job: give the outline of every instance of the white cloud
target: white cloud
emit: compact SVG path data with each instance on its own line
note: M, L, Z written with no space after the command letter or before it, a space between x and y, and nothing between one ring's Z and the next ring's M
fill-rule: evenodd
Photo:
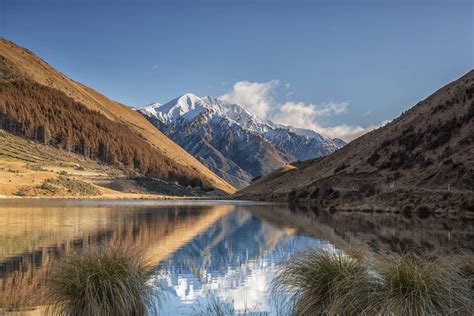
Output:
M295 127L302 128L309 128L311 129L314 124L314 120L316 116L316 109L314 105L306 105L302 102L287 102L279 108L279 110L272 118L272 120L279 124L288 125Z
M310 129L329 137L334 138L340 138L346 141L350 141L366 133L387 123L383 122L378 124L366 127L345 124L334 126L323 126L318 121L320 117L326 117L343 113L348 111L349 102L336 102L332 101L321 105L309 104L291 101L283 104L275 103L272 96L276 93L278 89L289 89L290 85L287 83L281 86L278 80L273 80L268 82L263 83L244 81L239 81L234 84L232 90L219 98L225 101L239 104L245 107L254 114L262 118L268 118L279 124L288 125L299 128ZM286 97L291 96L294 92L288 91Z
M366 133L387 123L386 121L379 124L367 127L353 126L345 124L331 127L324 127L317 122L318 117L321 116L333 115L342 113L346 111L348 106L348 102L343 102L339 103L335 102L331 102L322 106L318 107L312 104L305 104L302 102L287 102L280 107L278 112L271 118L274 122L299 128L310 129L329 137L334 138L340 138L346 141L350 141Z
M272 99L271 95L272 91L278 86L279 82L278 80L274 80L264 83L241 81L236 82L233 86L232 91L219 97L219 99L229 102L239 104L244 106L252 113L262 118L267 118L269 112L272 108Z
M375 129L385 125L389 121L384 121L378 124L366 127L347 125L345 124L332 127L324 127L316 125L314 129L322 134L332 138L338 138L342 139L347 142L352 140Z
M330 103L324 104L320 107L316 107L316 115L318 116L322 116L335 115L343 113L347 111L348 103L349 102L335 102L331 101Z

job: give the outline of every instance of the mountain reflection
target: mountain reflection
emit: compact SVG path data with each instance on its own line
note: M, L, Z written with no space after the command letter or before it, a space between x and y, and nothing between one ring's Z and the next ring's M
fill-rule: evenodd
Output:
M263 205L240 202L208 201L153 202L147 201L31 201L0 201L0 311L5 307L18 309L23 307L48 304L41 298L42 288L50 267L60 258L69 253L83 251L98 244L121 243L139 246L155 265L153 281L162 288L167 297L161 313L167 315L192 314L196 306L206 304L210 295L231 304L236 311L243 313L275 311L274 302L269 299L269 286L280 264L299 251L309 247L344 248L349 244L366 247L371 251L400 251L409 248L424 251L460 252L474 250L472 221L448 217L408 218L398 214L381 214L342 212L333 214L313 208L279 205Z
M253 216L247 207L238 207L233 211L217 221L207 230L179 249L167 259L161 262L157 270L155 281L160 283L167 293L167 302L161 312L166 315L187 314L192 313L193 309L190 304L206 304L206 300L209 294L215 295L224 302L232 302L233 306L237 312L245 313L254 312L270 312L274 303L269 296L270 284L278 266L296 252L309 247L331 247L327 243L307 236L295 235L293 230L280 227L261 220Z

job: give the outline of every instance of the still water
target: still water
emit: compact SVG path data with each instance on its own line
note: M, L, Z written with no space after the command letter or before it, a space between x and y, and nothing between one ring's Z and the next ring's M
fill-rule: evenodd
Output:
M342 245L356 241L375 251L392 251L402 248L411 248L421 251L473 251L472 222L457 218L421 218L390 214L326 213L314 208L227 201L105 201L51 200L11 201L0 201L0 307L20 310L46 304L33 298L41 291L46 267L68 253L80 251L97 244L124 242L142 247L155 266L152 282L163 291L159 309L160 315L189 315L201 313L209 302L217 302L241 314L275 314L282 301L269 296L271 282L280 265L298 252L308 248L336 249Z

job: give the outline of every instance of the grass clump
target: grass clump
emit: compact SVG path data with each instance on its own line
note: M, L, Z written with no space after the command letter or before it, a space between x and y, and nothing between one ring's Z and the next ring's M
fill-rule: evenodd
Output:
M51 277L48 283L48 297L52 304L50 308L54 314L67 315L124 315L144 315L149 309L153 309L153 299L156 293L148 281L151 276L151 266L146 263L140 251L129 247L108 246L90 250L83 254L75 254L64 259L52 270Z
M376 258L373 265L365 264L361 259L353 259L342 254L326 251L310 250L287 262L274 279L273 287L276 294L288 294L294 315L353 315L357 314L370 315L470 315L474 314L472 286L472 277L469 281L472 270L472 263L441 259L432 259L410 254L383 255Z
M410 254L386 256L377 266L377 271L381 278L381 282L377 284L377 293L371 303L373 309L382 314L409 315L459 314L472 314L471 292L460 272L458 264L439 259L429 259Z
M293 313L300 315L316 315L326 313L332 309L338 293L343 282L357 278L362 279L366 279L368 275L367 271L361 261L353 259L345 255L324 250L309 250L295 256L294 259L289 260L283 268L278 272L276 277L273 282L273 291L274 295L278 295L282 293L290 293L290 300L293 306Z

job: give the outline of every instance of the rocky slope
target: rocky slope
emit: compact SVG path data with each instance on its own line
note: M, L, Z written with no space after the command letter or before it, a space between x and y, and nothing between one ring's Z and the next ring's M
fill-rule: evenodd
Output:
M474 69L465 75L442 88L385 126L360 137L329 156L290 165L256 181L249 186L237 193L237 197L248 199L309 201L322 203L326 206L350 208L359 207L398 207L405 205L410 207L414 204L426 203L435 207L473 209L474 169Z
M93 90L64 76L31 52L3 38L0 43L0 127L11 133L90 158L122 169L127 173L150 176L182 185L221 190L228 193L235 192L234 188L215 174L163 134L139 114L128 107L113 101Z
M344 144L341 140L333 140L322 136L312 131L278 125L268 120L261 119L247 111L241 106L210 97L199 97L192 94L186 94L163 105L155 103L138 110L164 133L224 179L238 188L243 188L254 178L268 173L292 161L304 160L327 155L333 152Z

